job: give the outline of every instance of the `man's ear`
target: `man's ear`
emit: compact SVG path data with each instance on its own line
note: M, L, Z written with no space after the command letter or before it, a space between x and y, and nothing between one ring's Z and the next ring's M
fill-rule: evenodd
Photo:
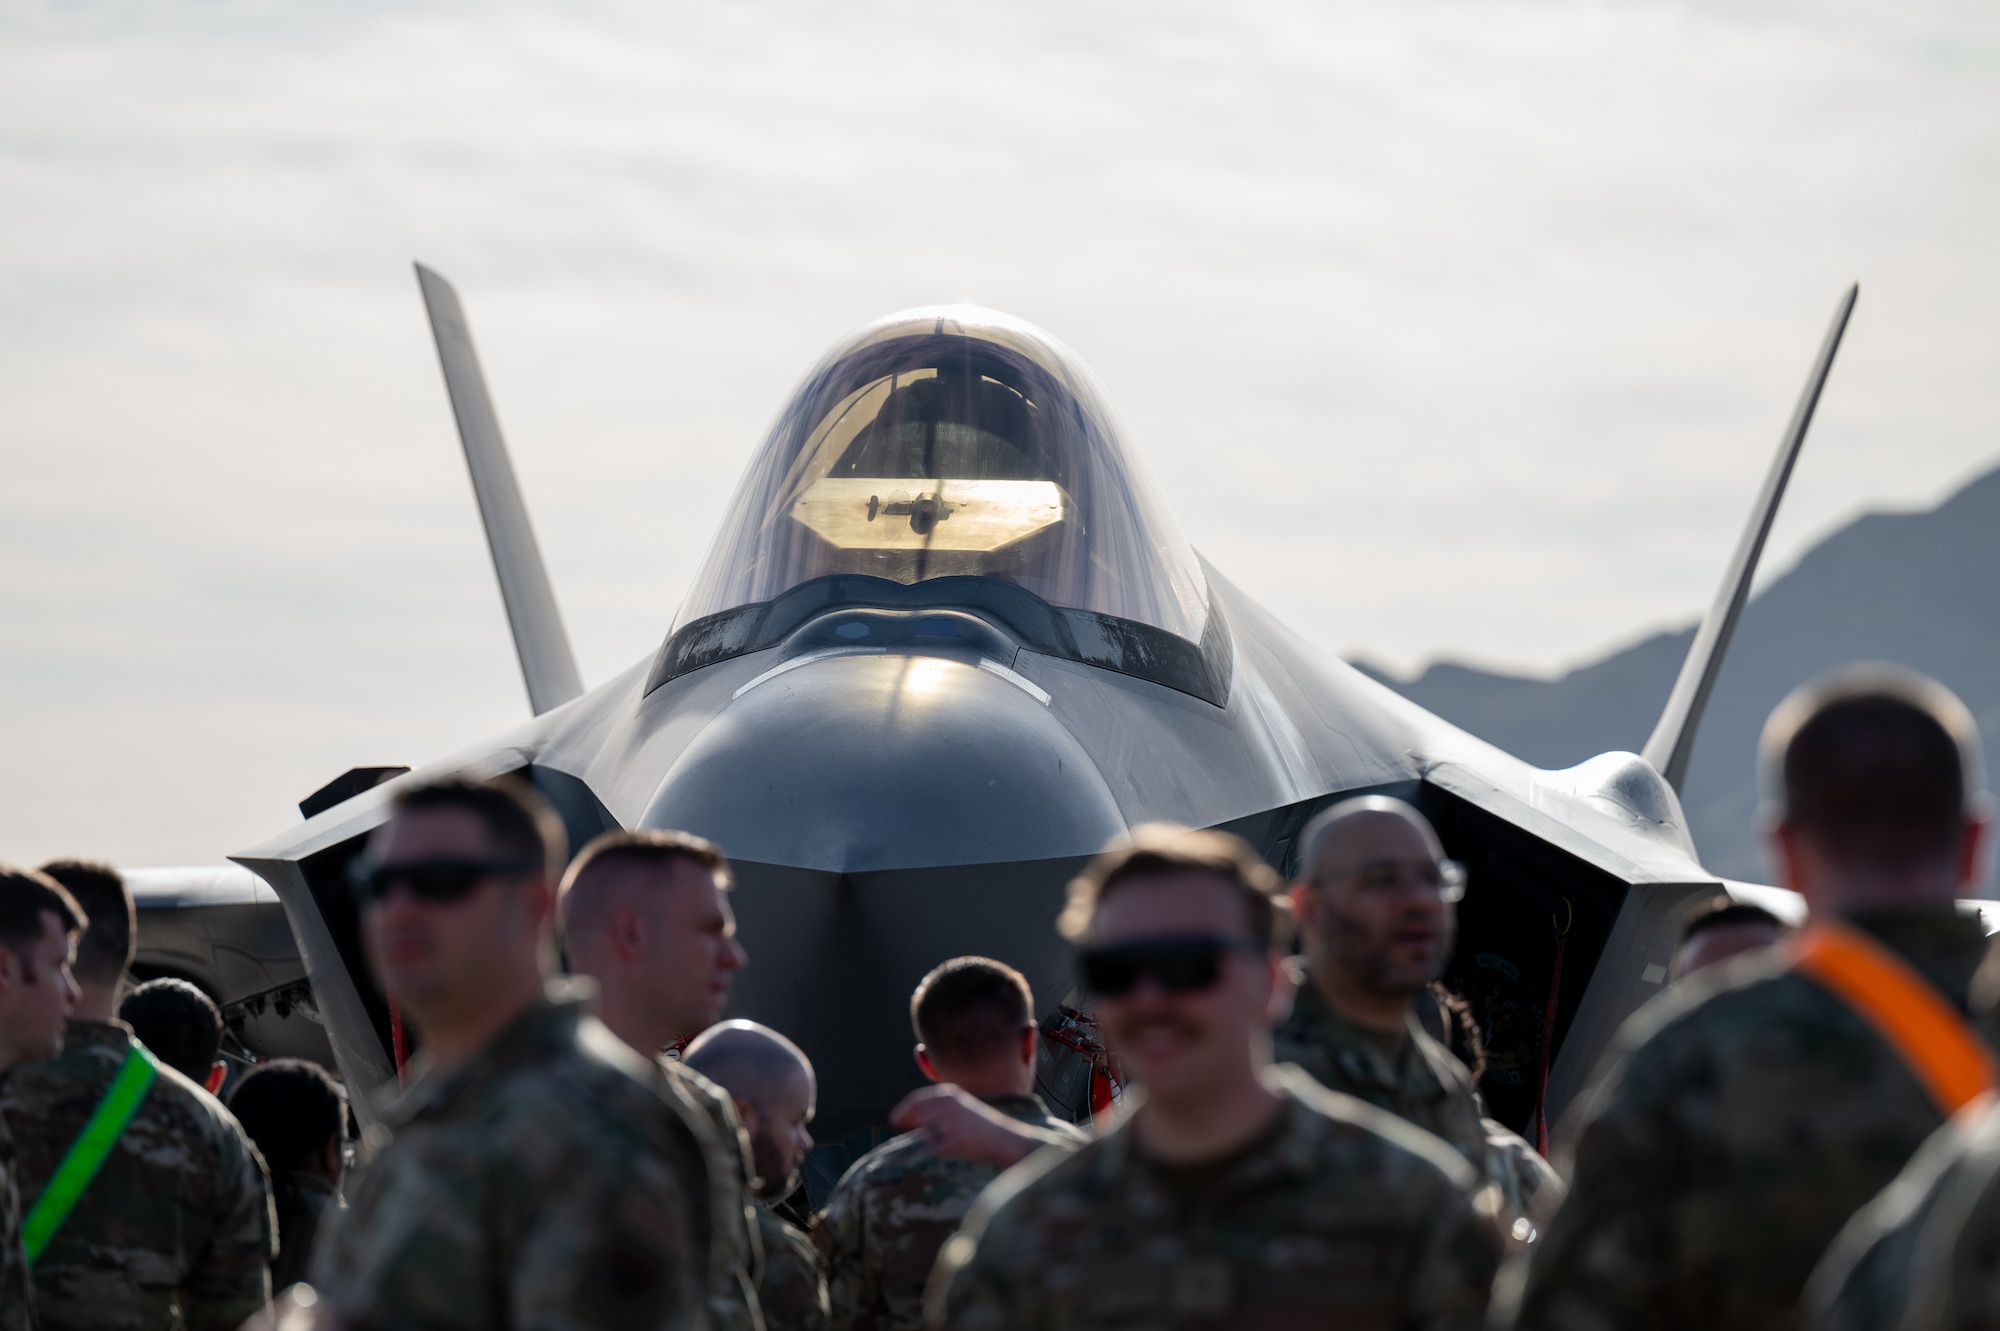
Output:
M1030 1024L1021 1034L1018 1049L1020 1060L1023 1065L1032 1067L1035 1063L1039 1049L1039 1028Z
M1984 864L1985 852L1992 826L1993 813L1989 801L1982 797L1982 803L1966 819L1959 849L1958 881L1961 888L1970 888L1980 881Z
M748 1100L732 1096L732 1102L746 1135L754 1138L759 1131L760 1118L754 1105Z
M1311 916L1312 908L1316 903L1316 891L1310 883L1302 879L1291 884L1287 894L1289 904L1293 919L1302 930L1305 923Z
M1780 821L1768 824L1765 831L1768 854L1776 871L1777 884L1807 897L1808 907L1812 907L1812 884L1805 881L1811 875L1802 861L1798 830L1788 824Z
M610 925L610 938L614 949L623 961L634 961L644 955L648 940L647 923L641 912L628 906L620 908L613 913Z
M228 1069L225 1063L219 1060L212 1065L204 1084L204 1089L212 1095L218 1095L223 1084L227 1077Z
M934 1083L943 1083L946 1079L940 1075L926 1048L923 1044L918 1044L914 1050L914 1057L920 1069L928 1080Z
M553 936L557 914L557 894L555 884L544 874L536 874L526 879L521 885L518 896L531 924L538 933L546 929Z
M1283 957L1274 949L1267 954L1265 965L1266 971L1266 983L1270 986L1265 1008L1266 1024L1272 1028L1278 1027L1290 1014L1297 993L1292 972L1285 964Z

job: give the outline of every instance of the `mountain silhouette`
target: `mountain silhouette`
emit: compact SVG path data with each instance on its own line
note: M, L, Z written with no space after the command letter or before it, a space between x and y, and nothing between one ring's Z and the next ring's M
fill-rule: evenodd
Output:
M1683 802L1704 865L1727 877L1768 882L1770 874L1755 832L1757 743L1764 719L1790 689L1827 668L1860 660L1893 661L1925 672L1955 690L1978 718L1991 771L2000 734L2000 469L1981 476L1930 512L1866 514L1822 541L1748 604L1700 727ZM1408 681L1358 661L1360 668L1435 713L1539 766L1560 769L1612 748L1637 751L1650 734L1693 637L1693 626L1646 640L1552 680L1518 677L1441 661Z

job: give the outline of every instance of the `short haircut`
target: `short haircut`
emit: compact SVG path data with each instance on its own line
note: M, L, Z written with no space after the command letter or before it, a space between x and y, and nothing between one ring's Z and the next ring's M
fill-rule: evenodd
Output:
M1739 902L1724 894L1718 894L1692 909L1685 918L1678 942L1682 945L1701 934L1715 929L1744 926L1765 926L1779 934L1789 933L1790 929L1779 917L1763 907L1751 903Z
M304 1168L330 1141L346 1135L346 1103L333 1079L317 1065L300 1059L276 1059L258 1065L244 1076L230 1095L229 1107L260 1152L274 1177Z
M910 1003L912 1025L917 1038L935 1058L958 1065L978 1063L1016 1047L1022 1035L1034 1027L1033 996L1024 976L1012 967L984 957L963 956L945 962L925 976L915 990Z
M567 855L567 837L561 822L546 800L528 784L511 776L482 781L460 776L451 776L400 790L392 802L392 816L436 810L461 810L478 817L499 854L522 865L538 868L553 881L559 877Z
M1933 680L1897 666L1862 665L1831 672L1793 691L1771 715L1763 733L1760 758L1767 808L1777 821L1799 830L1834 855L1876 864L1901 865L1948 856L1957 847L1966 818L1977 808L1984 786L1979 735L1971 714L1957 697Z
M56 881L41 872L0 864L0 946L6 947L22 964L29 979L35 981L34 950L44 936L43 914L54 914L65 933L73 935L85 927L88 917L70 893Z
M137 986L120 1005L119 1018L131 1027L137 1039L167 1065L198 1083L205 1082L218 1056L223 1027L221 1012L212 999L193 983L177 978L158 978Z
M567 881L570 886L594 868L622 864L655 867L686 860L709 872L725 891L733 885L728 861L720 848L712 842L691 833L671 830L638 829L610 831L593 838L579 854L568 872Z
M1058 921L1058 929L1071 943L1087 943L1098 904L1116 885L1136 877L1207 873L1237 887L1248 913L1250 937L1275 949L1288 945L1292 932L1292 917L1283 896L1284 880L1243 839L1222 831L1193 829L1169 822L1139 826L1096 858L1069 884L1067 904Z
M63 886L88 918L77 945L72 972L80 981L107 987L117 985L129 968L136 952L136 918L134 902L120 874L109 865L66 858L43 865L40 871Z
M621 867L663 870L678 862L687 862L709 873L723 891L733 886L729 865L719 846L693 834L670 830L640 829L611 831L593 838L576 857L564 878L561 892L562 914L565 932L574 921L573 912L580 911L588 915L601 905L593 886L601 875Z
M732 1020L711 1027L688 1045L682 1056L683 1065L721 1086L732 1098L741 1099L763 1111L791 1074L802 1073L812 1085L816 1077L811 1063L800 1047L779 1032L752 1021Z

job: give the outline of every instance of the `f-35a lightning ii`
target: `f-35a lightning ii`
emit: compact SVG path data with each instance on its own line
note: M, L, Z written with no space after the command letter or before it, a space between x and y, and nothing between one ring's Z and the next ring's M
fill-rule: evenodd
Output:
M737 981L731 1010L788 1032L819 1065L821 1140L864 1134L915 1081L904 1014L913 982L947 956L981 952L1021 967L1055 1028L1076 998L1071 963L1052 926L1064 885L1087 857L1132 825L1163 819L1236 831L1287 872L1300 826L1334 800L1360 792L1391 792L1421 805L1471 877L1449 984L1470 997L1487 1033L1491 1108L1516 1128L1561 1112L1620 1022L1662 985L1682 909L1725 885L1700 866L1677 798L1702 712L1857 293L1844 294L1724 581L1644 754L1608 753L1564 771L1541 771L1446 723L1300 640L1192 550L1078 358L1041 330L971 306L913 310L872 323L836 346L802 381L751 460L698 577L656 654L592 689L582 687L454 289L422 266L417 269L535 718L508 733L372 787L365 773L324 795L308 820L239 857L281 900L341 1071L362 1092L395 1078L391 1015L363 965L346 871L401 783L450 770L524 774L562 813L574 846L611 827L685 828L721 843L735 864L735 907L752 964Z

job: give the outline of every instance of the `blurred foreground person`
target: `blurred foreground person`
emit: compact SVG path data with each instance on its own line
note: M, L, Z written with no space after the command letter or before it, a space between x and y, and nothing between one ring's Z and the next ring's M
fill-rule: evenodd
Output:
M215 1095L226 1077L227 1067L218 1059L223 1026L220 1011L212 999L189 981L162 977L137 986L120 1004L117 1017L131 1029L135 1037L162 1062Z
M600 1017L615 1035L657 1065L676 1104L692 1110L691 1127L703 1141L710 1211L709 1319L721 1331L751 1331L763 1325L756 1292L763 1273L758 1225L746 1199L754 1182L744 1133L729 1093L663 1051L706 1030L721 1015L733 977L745 964L727 894L732 886L728 866L719 849L701 838L670 831L642 830L605 833L588 844L569 868L560 899L564 945L572 970L598 983Z
M1072 1154L1043 1150L989 1187L940 1256L930 1296L933 1323L960 1331L1103 1326L1262 1328L1355 1325L1436 1329L1480 1327L1501 1242L1491 1216L1474 1209L1475 1169L1437 1138L1357 1100L1325 1092L1299 1072L1270 1066L1270 1032L1291 998L1280 950L1288 931L1279 878L1244 842L1222 833L1154 825L1134 830L1130 844L1100 856L1073 884L1061 931L1080 947L1080 971L1108 1043L1141 1095L1124 1120Z
M756 1215L764 1265L757 1292L761 1311L769 1331L824 1331L828 1324L827 1290L819 1252L807 1235L773 1209L799 1186L798 1168L813 1143L808 1126L815 1110L816 1086L812 1064L795 1044L777 1032L749 1021L731 1021L711 1028L687 1047L684 1064L728 1093L745 1130L755 1174Z
M1986 1102L1967 1110L1927 1141L1896 1181L1857 1215L1835 1241L1809 1283L1806 1295L1807 1325L1818 1331L1981 1331L2000 1325L2000 1108Z
M831 1193L822 1223L828 1248L828 1290L838 1331L920 1331L924 1324L924 1293L938 1254L982 1191L1001 1171L995 1162L940 1154L934 1132L924 1127L884 1143L851 1166ZM1081 1142L1082 1134L1052 1117L1033 1092L1039 1035L1027 982L1015 969L982 957L960 957L933 969L919 984L910 1003L918 1066L931 1081L955 1087L991 1112L1032 1130L1008 1162L1025 1157L1036 1145Z
M1312 820L1299 835L1301 878L1289 891L1304 946L1295 1007L1274 1035L1274 1059L1298 1065L1324 1087L1360 1098L1443 1139L1500 1189L1514 1221L1554 1203L1561 1185L1529 1144L1485 1114L1468 1069L1422 1027L1416 1008L1447 965L1456 939L1456 905L1465 891L1465 870L1447 858L1429 821L1411 805L1387 796L1366 796L1341 802Z
M368 1153L348 1191L348 1209L329 1214L310 1267L319 1307L347 1327L701 1327L708 1223L701 1147L666 1106L649 1065L588 1014L589 987L550 979L556 871L563 861L563 831L539 795L515 782L482 783L453 778L403 790L355 870L363 939L375 976L422 1040L411 1083L363 1138Z
M1616 1039L1608 1067L1584 1104L1569 1195L1528 1264L1517 1324L1530 1328L1789 1328L1800 1324L1799 1297L1808 1275L1842 1225L1888 1183L1952 1112L1993 1084L1993 1058L1965 1019L1969 985L1988 947L1977 919L1960 915L1954 899L1975 880L1986 825L1975 724L1958 700L1936 683L1897 669L1861 666L1804 685L1775 710L1763 734L1762 759L1773 849L1783 883L1805 896L1812 922L1783 948L1688 978L1635 1015Z
M263 1164L232 1115L196 1083L158 1061L114 1015L134 949L134 906L121 878L109 867L64 860L43 868L75 897L87 919L73 965L80 992L58 1057L15 1069L0 1088L0 1108L16 1141L23 1199L45 1197L52 1234L32 1267L43 1328L234 1328L267 1304L274 1229Z
M278 1229L278 1255L272 1267L273 1290L279 1291L304 1278L314 1241L326 1210L339 1210L338 1190L343 1171L347 1128L347 1103L331 1077L318 1065L299 1059L274 1059L261 1064L244 1076L231 1094L229 1106L265 1160L270 1175Z
M1739 955L1765 949L1783 940L1791 931L1777 916L1757 905L1735 901L1726 895L1719 895L1694 910L1683 925L1670 972L1677 980Z
M0 864L0 1075L20 1065L55 1056L62 1048L65 1025L78 992L70 971L75 938L84 921L84 914L64 887L42 874ZM36 1325L34 1296L22 1230L23 1209L14 1146L4 1122L0 1120L0 1331L27 1331Z

